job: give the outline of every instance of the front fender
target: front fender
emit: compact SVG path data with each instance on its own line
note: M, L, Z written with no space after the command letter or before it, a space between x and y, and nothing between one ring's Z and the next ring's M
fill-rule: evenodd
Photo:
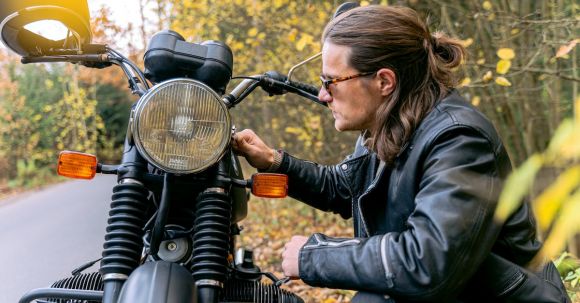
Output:
M119 303L197 303L195 283L189 271L177 264L164 261L158 261L154 262L148 262L135 269L124 284L120 294Z

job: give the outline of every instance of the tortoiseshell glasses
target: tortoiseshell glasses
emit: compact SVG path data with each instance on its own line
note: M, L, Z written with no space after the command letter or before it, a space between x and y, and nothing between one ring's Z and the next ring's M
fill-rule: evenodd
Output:
M356 78L371 75L377 73L375 72L363 72L365 73L361 73L349 76L341 77L330 79L326 79L322 76L320 76L320 78L322 85L331 97L332 95L330 88L330 85L336 83Z

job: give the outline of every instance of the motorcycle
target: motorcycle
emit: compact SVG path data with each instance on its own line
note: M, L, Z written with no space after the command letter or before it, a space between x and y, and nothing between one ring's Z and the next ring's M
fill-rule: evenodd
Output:
M247 216L248 190L258 197L281 198L287 195L287 175L258 173L244 180L239 160L231 149L231 137L236 130L228 110L239 104L259 86L272 96L293 93L323 105L317 98L318 87L290 80L294 69L318 57L314 56L292 68L287 76L274 72L246 77L228 94L225 88L232 78L233 54L227 45L216 40L190 44L177 32L166 30L155 34L151 39L144 56L144 71L119 52L106 45L92 44L87 1L45 0L23 1L4 1L0 6L0 30L2 43L22 57L21 63L68 62L98 69L115 65L121 68L127 79L132 93L140 97L131 110L121 163L117 165L99 164L95 156L73 151L61 151L58 161L58 174L71 178L92 179L96 173L117 175L118 184L114 187L101 259L87 263L72 272L72 276L56 282L49 288L35 289L24 295L19 302L93 302L116 303L139 302L173 303L196 302L304 302L299 296L279 288L287 279L280 280L271 273L261 271L253 262L252 251L241 248L236 251L235 237L240 234L239 223ZM60 21L70 30L65 39L54 42L23 27L32 22L48 19ZM100 272L82 273L82 272L100 260ZM352 7L348 2L337 9L335 16ZM268 277L273 283L261 283L262 277Z

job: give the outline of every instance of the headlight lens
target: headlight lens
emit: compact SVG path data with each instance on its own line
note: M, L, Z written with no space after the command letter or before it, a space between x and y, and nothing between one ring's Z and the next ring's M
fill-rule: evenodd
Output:
M173 79L156 85L141 98L135 110L133 125L133 132L134 140L139 151L150 163L165 171L175 173L195 173L205 169L219 160L223 154L230 140L231 134L231 124L228 111L224 103L216 93L203 83L188 79Z

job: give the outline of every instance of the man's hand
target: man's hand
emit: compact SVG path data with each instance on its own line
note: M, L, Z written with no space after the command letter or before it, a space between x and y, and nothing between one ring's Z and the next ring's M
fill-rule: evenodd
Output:
M283 260L282 263L282 268L285 276L292 278L299 278L299 250L304 246L308 239L308 237L300 236L293 236L290 241L285 245L283 254L282 255Z
M245 157L249 163L249 164L258 169L268 169L274 161L274 156L275 150L268 146L251 130L246 129L234 134L232 141L232 146L235 152Z

